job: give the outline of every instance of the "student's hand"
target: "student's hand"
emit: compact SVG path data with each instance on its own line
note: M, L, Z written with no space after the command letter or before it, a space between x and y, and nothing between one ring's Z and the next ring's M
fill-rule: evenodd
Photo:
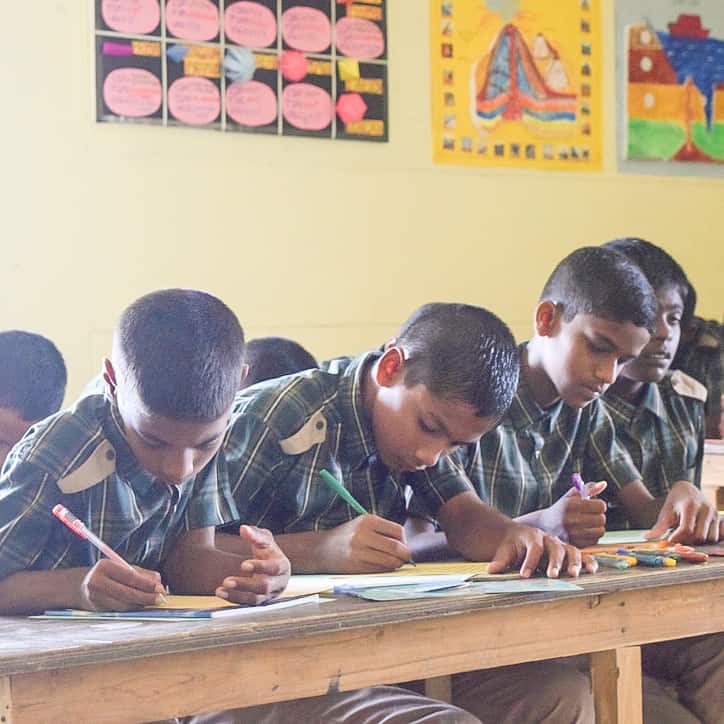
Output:
M608 484L604 481L593 483L586 483L585 490L586 499L573 487L551 506L541 512L541 527L549 533L580 548L584 548L595 544L605 532L606 518L606 502L594 499L603 492Z
M347 574L380 572L394 570L410 560L411 553L406 544L404 530L401 525L375 515L368 514L359 516L348 522L327 531L323 532L322 554L325 560L325 570L334 573L343 573Z
M123 611L138 609L159 603L165 591L158 572L136 567L131 571L125 567L109 559L100 559L88 572L81 583L80 598L81 608L88 610L100 610Z
M675 529L668 539L673 543L717 543L724 538L724 519L720 519L716 509L703 495L700 490L687 481L679 481L673 485L663 504L655 524L646 534L647 538L661 537L671 528Z
M270 531L252 526L242 525L239 530L240 537L246 540L251 548L253 557L241 563L239 575L226 577L219 588L215 592L217 596L235 603L251 604L255 605L276 597L286 588L291 572L290 562L276 543Z
M547 577L557 578L562 571L573 577L577 577L583 568L584 572L593 573L598 569L596 561L590 556L583 554L575 547L565 543L539 529L516 523L511 523L495 554L493 561L488 566L488 573L500 573L510 568L519 567L520 575L525 578L530 577L537 568L545 571Z

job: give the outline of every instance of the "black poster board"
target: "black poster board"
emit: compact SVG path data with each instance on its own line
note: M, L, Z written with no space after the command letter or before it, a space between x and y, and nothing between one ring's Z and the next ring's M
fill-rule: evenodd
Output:
M228 131L374 141L388 141L386 0L96 0L95 25L96 79L96 113L98 122L129 122L176 126L192 126Z

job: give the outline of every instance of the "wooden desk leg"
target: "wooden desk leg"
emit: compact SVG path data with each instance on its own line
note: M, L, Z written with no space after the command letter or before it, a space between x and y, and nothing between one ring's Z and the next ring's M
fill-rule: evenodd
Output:
M596 719L597 724L642 724L642 696L641 651L639 646L633 646L598 652L591 654L591 674L593 689Z
M452 702L452 687L450 674L437 677L429 678L425 680L425 694L427 697L450 703Z
M12 713L11 681L9 677L0 677L0 724L12 724Z

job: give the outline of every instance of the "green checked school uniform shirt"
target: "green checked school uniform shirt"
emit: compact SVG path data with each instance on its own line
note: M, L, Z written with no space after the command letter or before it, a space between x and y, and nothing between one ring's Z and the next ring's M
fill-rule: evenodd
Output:
M21 570L45 570L63 567L93 566L101 555L97 550L70 530L52 515L52 507L61 502L97 535L129 562L150 569L157 569L178 536L187 530L218 525L238 517L229 493L223 456L216 455L198 475L179 486L169 486L157 481L140 467L125 440L122 424L114 404L101 394L82 398L71 410L59 413L33 427L11 452L0 476L0 580Z
M641 401L634 405L608 392L604 396L604 403L614 423L618 440L628 451L642 475L642 482L654 497L665 497L676 481L687 480L699 487L704 444L704 402L707 392L703 385L681 371L674 371L658 384L653 383L646 385ZM620 510L612 507L607 516L607 527L611 529L624 527L626 522Z
M371 426L361 401L363 376L378 355L369 353L352 360L348 358L331 361L328 366L331 371L313 370L259 384L242 391L236 399L231 428L224 445L231 489L242 521L281 533L329 529L349 521L358 514L320 479L319 471L324 468L337 477L368 512L402 523L407 515L404 487L378 459ZM450 458L444 458L416 482L415 491L433 511L455 495L472 489L463 474Z
M639 474L625 449L616 442L613 424L601 401L595 400L582 409L575 409L560 401L545 409L538 405L525 381L521 379L509 411L503 417L499 426L481 438L477 444L470 445L459 452L469 478L482 500L512 518L548 507L571 488L571 474L578 471L586 481L606 480L614 491L639 478ZM419 516L418 502L413 499L410 511Z

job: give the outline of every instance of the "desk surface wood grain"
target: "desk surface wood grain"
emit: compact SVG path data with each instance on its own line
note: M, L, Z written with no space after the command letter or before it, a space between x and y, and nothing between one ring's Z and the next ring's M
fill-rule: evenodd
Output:
M399 623L458 616L488 609L507 609L534 604L603 595L623 591L635 591L724 578L724 557L703 565L680 564L674 569L637 568L621 572L608 569L578 579L583 590L558 593L549 592L530 594L498 594L412 601L376 603L346 598L238 619L170 622L106 621L46 621L15 617L0 617L0 676L127 660L165 654L187 653L215 647L257 643ZM711 601L712 606L724 605L724 601ZM692 614L706 617L706 610Z

